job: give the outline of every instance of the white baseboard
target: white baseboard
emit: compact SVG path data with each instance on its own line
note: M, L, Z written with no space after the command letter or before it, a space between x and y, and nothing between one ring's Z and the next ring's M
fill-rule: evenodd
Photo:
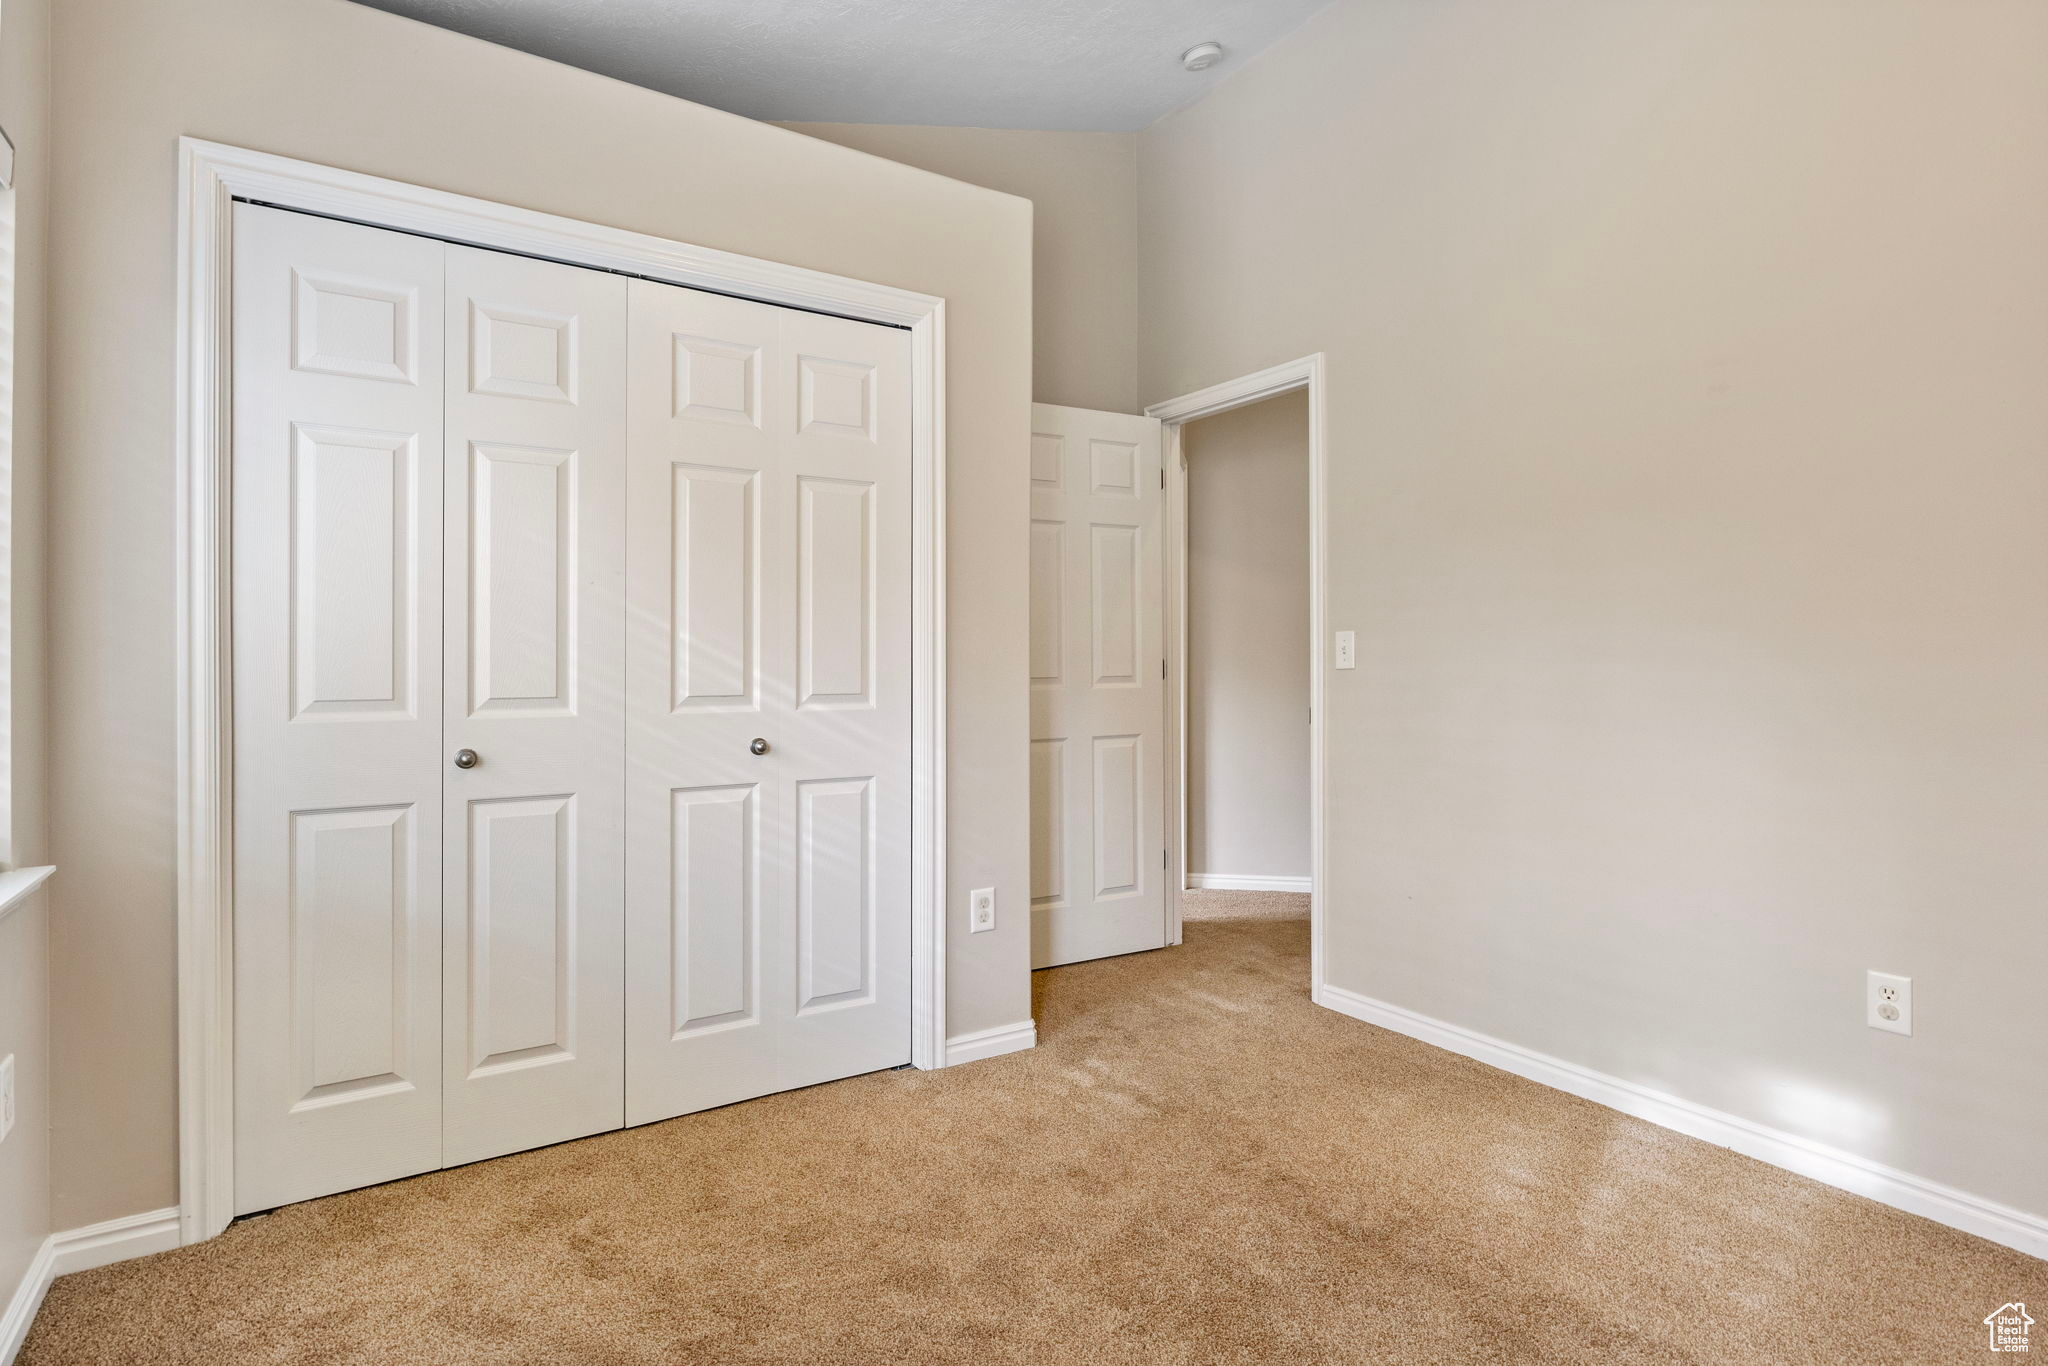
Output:
M0 1316L0 1366L12 1365L54 1276L52 1268L52 1239L44 1239Z
M1190 873L1187 879L1189 889L1208 890L1262 891L1297 893L1310 893L1313 887L1313 879L1307 876L1215 874L1211 873Z
M1312 992L1316 1003L1356 1019L1373 1024L1830 1185L2041 1258L2048 1258L2048 1220L1811 1140L1339 988L1324 983Z
M11 1366L49 1286L57 1277L175 1248L180 1245L179 1211L174 1207L119 1218L51 1235L42 1243L0 1319L0 1366Z
M1035 1021L1026 1020L1021 1022L951 1037L946 1041L945 1066L975 1061L1033 1048L1036 1044Z
M179 1209L172 1207L114 1219L51 1236L54 1266L52 1276L62 1276L176 1248L181 1243Z

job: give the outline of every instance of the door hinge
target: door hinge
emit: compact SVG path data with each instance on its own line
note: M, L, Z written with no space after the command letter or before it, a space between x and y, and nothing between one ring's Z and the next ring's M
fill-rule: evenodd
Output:
M1159 472L1159 486L1161 490L1165 490L1166 484L1164 468L1162 467Z
M1163 848L1162 853L1162 869L1166 871L1169 867L1169 851Z
M1167 662L1162 658L1162 672L1161 676L1164 681L1167 677Z

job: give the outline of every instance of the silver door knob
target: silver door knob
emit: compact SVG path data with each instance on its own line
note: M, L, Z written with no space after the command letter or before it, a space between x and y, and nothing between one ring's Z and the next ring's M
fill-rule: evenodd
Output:
M763 738L757 737L750 742L749 751L756 756L763 755L769 752L770 744Z
M465 770L472 769L478 766L480 762L480 757L474 749L464 748L457 751L452 760L457 768Z

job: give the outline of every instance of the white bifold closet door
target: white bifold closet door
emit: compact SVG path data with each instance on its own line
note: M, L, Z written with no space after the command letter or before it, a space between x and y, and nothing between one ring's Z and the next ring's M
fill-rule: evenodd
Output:
M236 1208L248 1211L909 1061L909 382L905 333L277 210L236 206L233 528Z
M1032 896L1032 964L1039 968L1166 946L1164 775L1164 601L1160 422L1149 417L1035 404L1031 450L1030 617Z
M635 280L630 286L628 744L628 1123L635 1123L909 1062L911 432L907 333Z
M616 277L243 204L236 208L235 600L237 1208L249 1210L617 1127L623 1120L623 597L625 280Z

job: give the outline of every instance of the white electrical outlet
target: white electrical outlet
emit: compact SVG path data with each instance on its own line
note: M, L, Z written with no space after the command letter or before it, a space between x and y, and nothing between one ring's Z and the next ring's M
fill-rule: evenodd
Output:
M15 1088L15 1056L10 1054L0 1061L0 1141L4 1141L14 1124L16 1115Z
M1342 670L1355 668L1356 657L1355 650L1355 635L1353 631L1346 630L1335 632L1334 668Z
M1871 971L1867 975L1867 1023L1873 1028L1910 1036L1912 1032L1912 980L1908 977Z
M994 929L996 922L996 892L994 888L976 889L970 893L970 932L981 932Z

